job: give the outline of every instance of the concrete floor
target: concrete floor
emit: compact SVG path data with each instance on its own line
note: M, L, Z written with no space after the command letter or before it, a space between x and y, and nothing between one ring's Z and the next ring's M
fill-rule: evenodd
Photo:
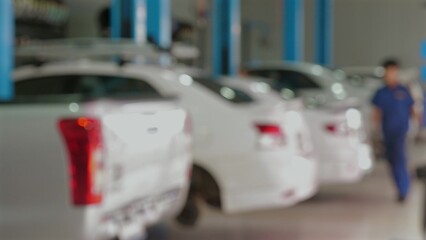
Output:
M324 187L315 198L291 208L227 216L207 208L203 210L203 218L199 226L194 229L183 229L174 225L165 226L159 231L155 231L150 238L154 240L298 240L422 240L423 186L417 181L413 183L412 193L405 205L400 205L395 202L395 194L392 183L389 178L386 166L383 161L377 165L374 172L361 183L350 185ZM426 164L426 145L417 145L410 148L412 160L411 164L413 168L422 163Z

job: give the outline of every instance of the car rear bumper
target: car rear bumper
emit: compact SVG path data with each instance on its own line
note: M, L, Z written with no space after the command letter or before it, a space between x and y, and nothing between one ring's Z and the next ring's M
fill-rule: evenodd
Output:
M320 161L319 174L319 180L321 184L339 184L352 183L356 182L361 181L364 176L368 173L372 171L373 165L372 149L369 145L365 144L359 144L361 145L354 150L342 151L336 151L321 155Z
M63 211L46 207L46 209L38 209L32 213L9 209L9 218L0 219L0 239L15 240L59 240L109 240L122 235L142 237L145 235L145 227L155 224L162 220L171 218L178 214L185 202L188 190L186 186L185 190L181 188L176 188L153 197L144 199L117 211L106 214L102 213L101 207L93 207Z
M222 197L224 204L224 211L228 213L233 213L273 208L287 207L294 205L311 197L317 192L318 185L317 176L317 164L315 160L298 156L293 156L290 164L283 165L271 164L267 171L258 171L257 176L252 179L263 178L263 185L255 184L252 181L240 182L240 188L235 188L231 191L223 192Z

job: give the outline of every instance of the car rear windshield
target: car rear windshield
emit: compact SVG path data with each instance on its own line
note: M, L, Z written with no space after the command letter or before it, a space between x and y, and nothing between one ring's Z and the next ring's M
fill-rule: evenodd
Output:
M250 95L243 91L230 87L218 82L211 78L205 77L194 77L194 80L201 85L208 89L215 94L224 99L230 102L237 104L243 104L252 103L255 101Z
M152 86L143 80L124 77L112 76L84 75L62 75L60 76L51 76L32 78L16 82L15 88L17 98L28 97L40 97L61 96L76 95L88 97L135 97L158 98L163 96Z
M296 71L286 70L254 70L249 72L252 75L259 76L272 79L273 81L272 87L279 90L285 88L296 90L315 89L319 89L322 87L317 83L310 77L302 73Z

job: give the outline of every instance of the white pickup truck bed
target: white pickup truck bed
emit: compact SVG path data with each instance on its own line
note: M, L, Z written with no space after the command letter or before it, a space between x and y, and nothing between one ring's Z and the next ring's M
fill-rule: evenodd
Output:
M19 98L14 102L0 104L0 239L17 240L86 240L127 239L144 233L144 227L178 214L186 200L191 166L191 139L188 129L188 117L186 112L175 105L173 101L165 99L114 98L84 99L76 95L60 96L33 96Z

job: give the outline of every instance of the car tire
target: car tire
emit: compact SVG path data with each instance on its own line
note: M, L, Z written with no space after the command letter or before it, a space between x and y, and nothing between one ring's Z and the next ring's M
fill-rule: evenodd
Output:
M220 190L219 186L211 174L202 168L195 166L194 168L192 180L192 185L193 191L207 203L211 207L221 210L222 206Z
M181 213L177 216L176 220L180 225L188 227L194 227L197 223L200 217L200 212L196 201L196 197L192 194L190 193L188 197L184 207Z

